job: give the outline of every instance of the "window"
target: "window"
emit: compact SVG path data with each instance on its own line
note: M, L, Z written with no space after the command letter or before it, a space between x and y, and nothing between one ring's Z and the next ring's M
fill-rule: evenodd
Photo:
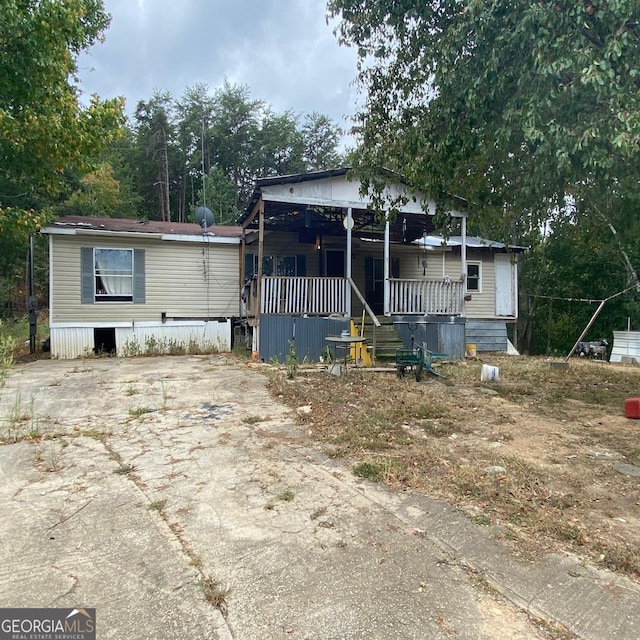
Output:
M306 276L306 258L304 255L290 256L270 256L264 255L263 260L262 276ZM255 254L245 254L245 278L249 279L258 274L258 256Z
M133 249L101 249L95 248L94 253L95 295L95 302L114 301L133 301Z
M481 285L481 262L468 262L467 265L466 290L469 292L474 292L481 293L482 290Z
M83 304L110 302L124 302L145 303L145 249L118 249L81 247L81 300Z

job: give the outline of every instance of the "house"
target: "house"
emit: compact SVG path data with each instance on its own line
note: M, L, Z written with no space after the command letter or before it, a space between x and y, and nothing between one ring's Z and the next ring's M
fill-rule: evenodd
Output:
M466 202L457 198L458 209L448 213L459 220L462 233L459 242L433 243L435 203L408 188L399 178L390 175L386 195L397 204L397 214L380 223L369 199L360 195L360 182L348 180L347 168L303 174L259 179L241 222L245 233L242 262L244 282L243 313L255 353L262 359L283 358L293 344L298 357L316 360L326 345L326 336L348 329L350 318L364 318L370 345L375 350L376 332L385 322L392 325L404 345L426 342L430 350L449 353L454 359L464 357L467 342L466 323L472 317L485 330L497 322L501 327L517 318L515 254L499 243L480 245L466 237ZM510 292L502 296L502 286Z
M52 357L73 358L90 353L104 352L125 355L148 352L206 349L231 350L234 324L240 317L239 283L242 228L238 227L212 226L205 230L196 224L69 216L61 218L40 230L49 237L50 283L50 345Z
M216 348L227 351L239 337L261 361L285 360L293 348L299 360L317 361L329 345L326 337L350 330L352 317L361 326L374 357L381 354L391 332L395 347L426 343L430 350L447 353L453 358L464 358L467 343L474 342L480 350L507 350L506 325L517 320L517 253L522 249L466 236L466 201L455 199L458 208L448 213L459 221L461 236L444 240L435 235L435 203L410 188L390 173L386 194L397 206L397 215L380 220L369 199L360 195L360 182L349 180L347 168L333 170L261 179L256 182L252 198L237 227L215 226L204 229L194 224L64 216L41 230L50 241L50 314L51 352L54 357L71 358L95 351L131 355L138 353Z

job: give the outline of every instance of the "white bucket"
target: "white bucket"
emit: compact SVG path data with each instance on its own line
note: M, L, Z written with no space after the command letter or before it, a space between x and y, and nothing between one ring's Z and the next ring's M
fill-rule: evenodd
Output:
M494 366L483 364L481 371L481 382L498 382L499 378L499 368Z

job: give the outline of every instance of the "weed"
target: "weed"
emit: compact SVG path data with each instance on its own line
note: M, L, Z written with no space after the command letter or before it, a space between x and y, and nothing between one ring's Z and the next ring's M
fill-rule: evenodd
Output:
M327 513L327 507L323 506L319 507L312 512L310 516L310 520L315 520L321 517Z
M129 384L125 392L126 395L129 396L135 395L141 392L132 384Z
M264 421L267 419L259 416L253 415L251 416L247 416L241 420L244 423L250 425L256 424Z
M295 344L293 340L289 340L289 349L287 354L285 358L286 374L288 379L293 379L298 371L298 359L295 348Z
M166 408L168 396L168 391L164 379L160 379L161 390L162 394L163 402L163 410L167 409Z
M13 365L14 361L13 355L15 347L15 341L11 336L5 335L0 335L0 388L2 388L6 382L9 371Z
M159 499L151 502L148 506L148 510L152 511L156 511L160 513L164 512L164 510L167 504L167 499Z
M231 589L227 587L217 580L210 577L202 577L199 582L201 588L205 599L209 604L221 610L226 616L227 604L227 600L231 593Z
M60 468L60 461L61 451L64 445L53 439L48 441L43 454L43 458L48 472L57 472Z
M156 410L149 407L143 406L132 408L128 412L130 416L140 418L142 415L154 412Z
M117 475L130 475L136 471L135 465L131 464L121 464L113 473Z
M354 466L352 470L353 474L358 477L377 482L382 479L382 471L379 465L371 462L363 462Z
M488 526L492 524L492 523L489 517L484 514L480 514L472 518L472 522L477 525L486 526Z
M295 494L291 489L286 489L278 495L278 499L282 501L289 502L294 500Z

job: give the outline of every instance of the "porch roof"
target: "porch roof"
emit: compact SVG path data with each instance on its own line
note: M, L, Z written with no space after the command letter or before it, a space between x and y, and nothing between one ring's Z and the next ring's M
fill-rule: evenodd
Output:
M282 231L299 233L302 241L307 235L346 236L345 220L348 206L352 209L353 227L352 232L354 236L367 239L384 239L384 227L367 201L359 194L359 182L348 180L349 167L323 171L259 179L244 214L239 221L247 231L258 229L259 221L256 213L258 204L262 199L264 206L264 228L268 231ZM418 196L410 199L390 225L390 241L396 243L408 243L434 231L433 217L435 204ZM395 176L396 189L406 186L399 177ZM460 205L467 205L461 198Z

